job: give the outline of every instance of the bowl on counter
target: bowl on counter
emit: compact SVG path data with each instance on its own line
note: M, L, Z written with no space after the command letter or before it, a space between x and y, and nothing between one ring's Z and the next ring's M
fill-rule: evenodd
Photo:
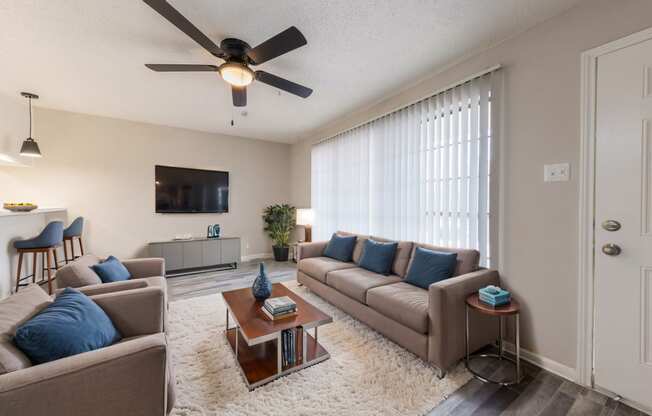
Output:
M38 206L34 204L28 203L4 203L3 206L4 209L14 212L28 212L38 208Z

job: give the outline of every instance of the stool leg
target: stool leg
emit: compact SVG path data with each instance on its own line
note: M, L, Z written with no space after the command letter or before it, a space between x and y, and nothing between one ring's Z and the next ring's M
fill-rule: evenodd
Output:
M54 248L53 251L54 262L54 266L55 270L58 270L58 266L59 262L58 261L58 257L56 248Z
M74 261L75 259L75 253L74 242L74 238L70 240L71 250L71 255L72 253L71 260Z
M82 242L81 235L78 239L80 249L82 257L84 255L84 251Z
M41 281L45 280L46 263L45 256L45 252L41 252L41 273L42 271Z
M47 260L47 264L48 284L48 293L52 295L52 288L51 269L51 264L50 249L48 249L46 253Z
M68 240L64 240L63 242L64 256L65 262L67 265L69 261L68 258L67 241Z
M34 283L36 282L37 264L37 253L31 253L33 254L32 271L32 282Z
M16 287L15 291L18 292L20 283L20 279L22 264L23 256L23 252L19 252L19 256L17 268L16 285Z

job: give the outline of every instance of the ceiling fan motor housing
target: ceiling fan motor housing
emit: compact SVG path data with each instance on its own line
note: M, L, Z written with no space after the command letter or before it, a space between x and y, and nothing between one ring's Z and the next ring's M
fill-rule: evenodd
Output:
M220 44L220 48L228 55L228 61L233 61L240 62L246 64L250 64L249 59L246 54L251 48L249 44L239 39L235 38L227 38L222 40Z

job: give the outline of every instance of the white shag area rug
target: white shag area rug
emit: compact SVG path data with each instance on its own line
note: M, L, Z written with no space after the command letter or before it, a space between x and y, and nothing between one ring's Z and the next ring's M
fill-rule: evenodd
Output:
M450 394L467 382L471 376L461 365L442 380L437 379L435 369L419 358L320 298L295 282L286 282L285 285L334 318L334 322L319 328L319 340L331 355L330 359L269 383L250 392L246 387L224 335L226 311L221 294L176 301L170 304L168 340L170 344L177 386L176 406L171 414L176 416L215 415L276 415L283 416L306 415L394 415L399 416L424 415Z

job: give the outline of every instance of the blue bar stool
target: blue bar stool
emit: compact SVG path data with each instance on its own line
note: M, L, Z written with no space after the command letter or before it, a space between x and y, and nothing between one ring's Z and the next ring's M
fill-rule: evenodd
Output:
M26 283L19 283L23 280L32 277L32 282L36 283L36 265L38 252L42 254L41 255L44 268L46 263L42 256L47 256L48 293L53 294L51 268L51 254L54 256L55 270L58 269L57 260L56 248L62 244L63 240L63 222L59 221L53 221L48 224L38 236L31 239L15 241L13 244L19 255L16 282L16 293L20 286L26 286ZM33 274L25 277L21 278L21 273L23 257L24 253L33 253ZM45 280L43 269L41 283Z
M63 244L65 261L66 265L70 261L73 261L80 256L75 256L74 240L77 239L82 256L84 255L84 251L81 237L83 231L84 217L77 217L63 232ZM72 257L69 261L67 247L66 242L70 241L70 245Z

